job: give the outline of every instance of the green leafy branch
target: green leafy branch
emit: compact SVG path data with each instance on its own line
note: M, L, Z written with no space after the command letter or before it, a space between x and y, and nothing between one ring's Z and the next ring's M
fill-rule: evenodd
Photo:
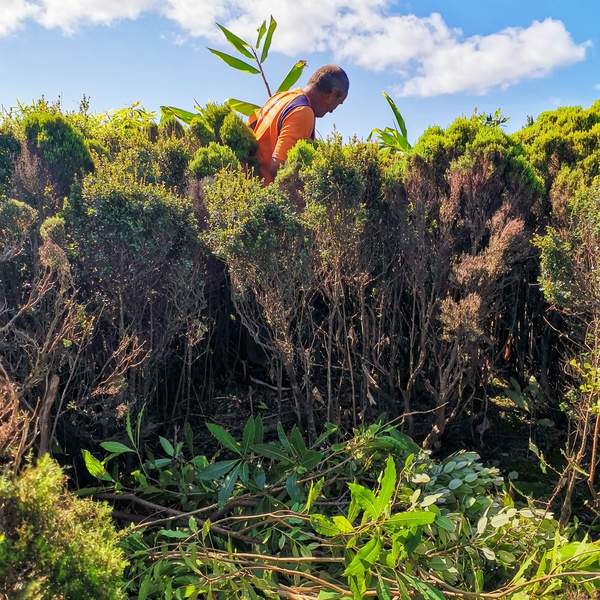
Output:
M384 92L381 92L391 107L396 123L396 127L387 127L384 129L373 129L366 140L370 141L375 138L381 149L392 153L397 152L405 153L412 148L408 140L405 122L401 114L393 100Z
M268 27L265 19L258 29L257 41L254 45L241 38L217 22L217 25L223 33L226 39L237 51L243 57L240 58L212 48L207 49L235 70L255 75L260 75L264 83L269 97L273 95L265 74L263 65L267 58L271 47L273 36L277 26L275 19L271 15ZM294 64L277 89L276 93L289 90L298 81L307 63L304 59ZM174 116L188 124L199 114L188 111L167 106L160 106L163 117ZM238 99L230 98L226 102L232 109L246 116L250 116L254 111L258 109L259 105ZM252 60L254 64L249 63L247 59ZM200 111L200 107L195 107Z

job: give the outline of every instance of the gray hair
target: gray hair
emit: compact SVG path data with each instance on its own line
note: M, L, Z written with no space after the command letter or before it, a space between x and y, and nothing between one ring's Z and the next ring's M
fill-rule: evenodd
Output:
M339 67L335 65L325 65L316 70L309 79L308 84L312 86L322 93L328 93L335 91L342 96L347 96L349 88L349 80L347 74Z

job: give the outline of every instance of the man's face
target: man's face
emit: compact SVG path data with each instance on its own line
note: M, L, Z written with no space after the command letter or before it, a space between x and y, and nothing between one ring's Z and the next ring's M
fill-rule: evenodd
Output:
M346 98L346 95L340 94L335 90L323 95L322 102L318 109L314 111L317 117L323 117L326 113L331 113L339 106L343 103Z

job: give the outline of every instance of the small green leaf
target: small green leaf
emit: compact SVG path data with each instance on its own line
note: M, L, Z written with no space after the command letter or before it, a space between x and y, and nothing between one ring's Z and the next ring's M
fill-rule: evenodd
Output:
M253 451L261 456L282 462L283 463L288 464L291 462L290 458L286 452L280 447L273 444L255 444L251 447Z
M283 80L279 86L276 93L284 91L288 91L298 80L302 74L304 69L307 65L307 61L301 60L295 64Z
M96 458L86 449L83 449L82 452L85 464L88 471L94 478L101 479L105 473L105 468L103 464Z
M376 588L377 596L378 600L391 600L392 596L391 595L390 589L386 582L383 579L379 573Z
M186 539L190 537L188 533L178 530L163 529L159 531L158 530L158 534L168 538L179 539Z
M324 477L322 477L316 483L311 481L306 504L304 511L308 513L320 495L325 481Z
M223 508L227 502L233 491L234 487L237 482L242 463L240 462L231 472L226 476L218 495L218 504L219 508Z
M159 441L163 449L168 456L173 457L174 455L174 449L171 443L165 438L161 436L159 436Z
M242 440L242 454L246 455L249 450L251 446L255 441L255 434L256 430L254 416L250 415L244 428Z
M372 538L365 546L360 549L343 573L346 577L359 575L368 569L370 569L378 558L381 551L381 541L377 538Z
M293 472L286 478L286 490L289 496L294 503L299 503L303 501L304 495L301 488L297 484L297 472Z
M316 532L322 535L329 537L334 537L339 534L339 530L336 524L332 520L325 516L320 514L311 515L311 520L310 518L311 525Z
M336 525L340 533L349 533L351 534L355 532L355 530L352 524L345 516L341 515L336 515L331 518Z
M396 528L400 527L405 528L409 528L416 527L433 523L436 517L435 512L414 510L395 514L393 515L383 523L384 527L391 527Z
M207 427L212 434L222 445L236 453L241 455L239 445L227 431L223 427L216 424L210 423L206 423Z
M396 488L396 475L397 477L395 462L392 456L389 456L386 463L386 467L381 482L381 487L377 499L377 510L379 514L384 512L391 500Z
M271 15L268 30L265 37L261 55L260 62L262 63L266 60L271 45L273 34L277 26L277 23Z
M291 431L289 436L289 440L290 446L294 455L301 460L307 452L307 448L303 438L299 430L295 424Z
M111 441L103 442L100 445L103 449L111 453L120 454L130 452L134 452L136 451L119 442Z
M262 39L267 30L266 27L266 20L263 20L263 21L257 30L258 34L257 38L256 47L259 48Z
M378 519L379 513L376 498L372 491L357 483L350 483L348 485L351 491L351 495L365 512L368 515L374 520Z
M235 459L231 460L221 461L210 464L197 473L196 477L200 480L215 480L227 474L239 461L239 459Z
M246 72L252 74L260 74L260 70L253 66L243 61L232 56L214 49L208 48L209 51L218 57L231 67L241 71Z
M228 42L234 46L240 53L250 59L254 59L253 54L247 49L251 46L249 44L234 34L218 23L216 24L221 30L224 34Z

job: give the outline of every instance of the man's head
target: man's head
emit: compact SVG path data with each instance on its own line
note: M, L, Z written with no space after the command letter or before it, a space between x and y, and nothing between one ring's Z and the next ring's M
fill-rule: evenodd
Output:
M333 65L326 65L318 69L313 73L304 89L305 93L308 97L316 117L322 117L326 114L332 112L345 100L348 94L349 86L349 80L347 75L340 67Z

